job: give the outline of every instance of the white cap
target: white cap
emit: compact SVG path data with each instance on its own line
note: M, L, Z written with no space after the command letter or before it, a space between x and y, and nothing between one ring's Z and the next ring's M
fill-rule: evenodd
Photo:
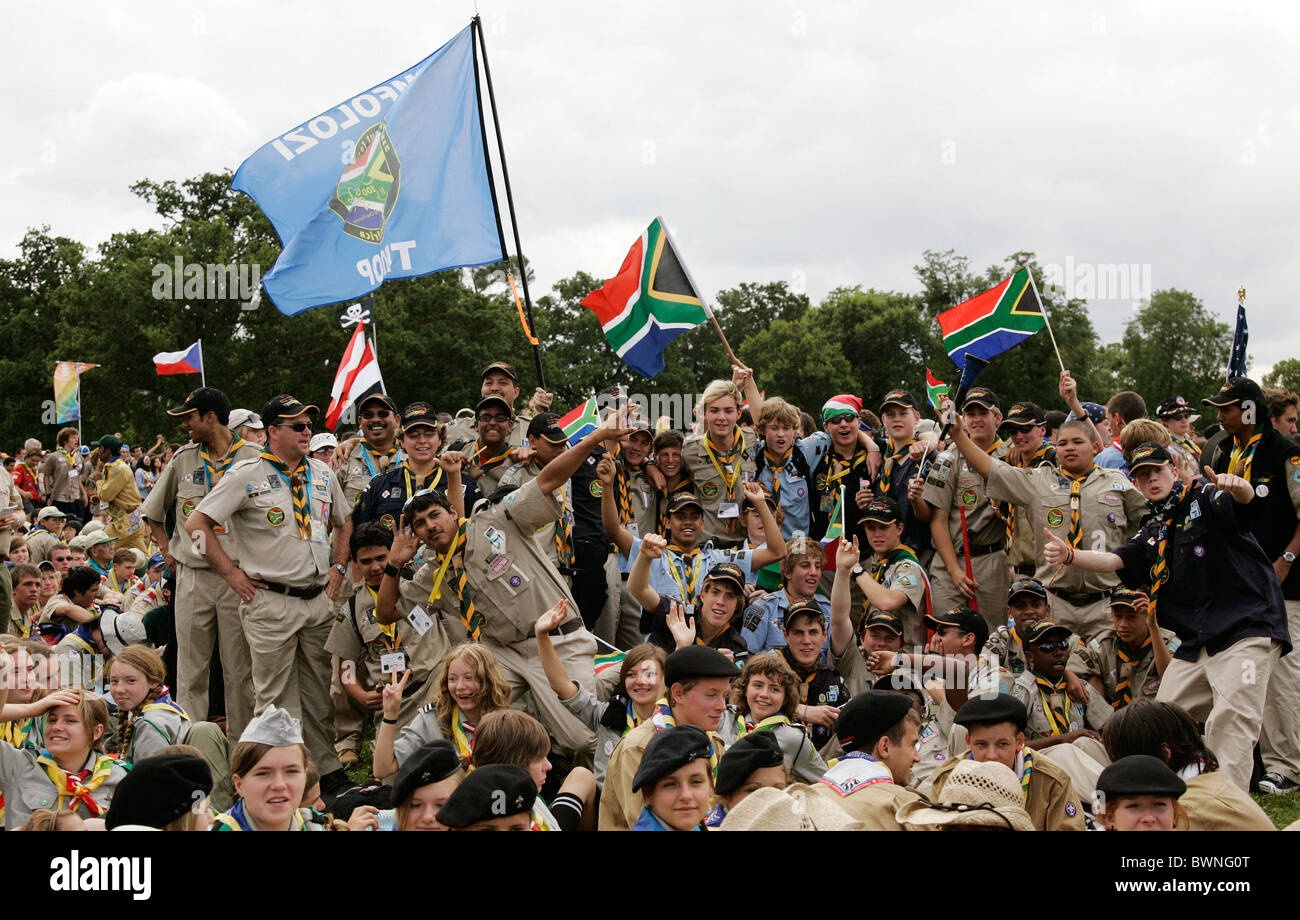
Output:
M115 656L128 646L145 642L147 638L142 619L138 615L127 613L113 607L105 607L100 617L100 627L105 646Z
M328 448L338 448L338 442L334 435L328 432L323 432L314 435L309 442L309 452L313 453L320 450Z
M41 450L42 446L41 442L35 438L28 438L24 444L24 450L30 450L32 449Z
M228 421L228 427L232 430L246 426L255 429L263 429L264 426L259 415L250 410L242 408L231 409Z
M303 743L300 721L291 716L287 709L278 708L273 704L260 715L251 720L246 726L239 739L239 743L251 742L267 744L276 747L280 747Z

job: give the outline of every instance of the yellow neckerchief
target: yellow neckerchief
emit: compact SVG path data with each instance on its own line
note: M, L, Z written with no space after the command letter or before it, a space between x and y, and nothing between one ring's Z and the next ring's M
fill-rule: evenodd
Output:
M787 646L781 646L776 649L785 662L796 675L800 682L800 691L801 701L806 702L811 682L817 677L821 670L817 660L806 669L795 661Z
M11 616L11 625L17 630L19 638L28 639L31 635L32 619L29 611L37 609L34 604L26 614L15 606L11 608L13 613L17 615L16 618Z
M1251 478L1253 459L1258 444L1262 438L1263 431L1255 433L1244 445L1235 445L1230 457L1228 473L1237 475L1249 482Z
M1177 496L1172 489L1169 497L1157 504L1166 505L1168 516L1157 522L1157 555L1156 560L1150 571L1150 580L1151 588L1148 606L1148 614L1154 615L1157 608L1159 591L1164 582L1169 578L1167 551L1174 519L1190 492L1185 483L1177 481L1174 486Z
M902 561L910 561L920 567L919 559L911 548L904 544L900 544L884 553L871 565L870 577L879 584L883 584L884 573L890 566Z
M425 483L420 484L418 490L420 491L432 489L436 489L442 478L443 469L435 463L434 469L424 476ZM407 499L415 495L417 490L413 483L408 457L408 460L402 464L402 468ZM432 482L427 482L430 475L434 476Z
M665 549L671 554L668 558L668 568L681 593L682 604L691 604L695 602L695 594L700 581L703 564L700 546L689 550L685 550L673 543L669 543ZM677 560L681 561L683 567L686 571L685 581L678 569Z
M890 477L893 465L907 456L911 445L916 443L918 439L914 437L900 446L897 450L886 458L879 477L878 488L881 495L888 496L892 490L893 484Z
M306 456L300 459L298 466L290 472L287 463L268 449L263 449L258 456L283 476L290 491L293 504L293 512L300 538L306 540L311 539L311 523L309 506L311 481L310 466Z
M376 615L374 622L381 630L385 640L385 645L389 653L397 651L400 647L403 637L397 633L397 623L387 624L379 623ZM372 598L374 606L372 610L377 610L378 602L378 592L367 583L363 582L363 586Z
M79 459L66 449L64 448L59 448L59 451L64 455L66 464L71 469L78 469L80 464Z
M246 444L245 440L237 436L232 441L225 455L220 462L219 467L213 461L208 452L207 445L201 445L199 453L203 464L206 476L206 492L210 492L233 463L239 450Z
M22 749L34 723L34 716L25 719L0 722L0 742L6 742L16 748Z
M88 643L74 632L69 632L64 638L60 640L61 642L67 639L72 639L74 644L80 647L81 651L92 656L97 654L96 650Z
M468 759L472 754L474 738L476 733L476 725L468 721L458 706L453 706L451 717L451 725L454 743L460 756Z
M1082 487L1095 470L1099 469L1098 465L1094 462L1090 468L1080 475L1076 476L1063 468L1059 471L1061 475L1070 481L1070 527L1068 537L1068 541L1071 546L1076 548L1080 546L1082 538L1081 521L1081 491Z
M1040 693L1044 713L1048 720L1050 728L1050 734L1054 736L1068 733L1069 727L1067 683L1065 678L1055 685L1035 672L1031 672ZM1058 693L1064 700L1063 708L1057 708L1052 701Z
M1046 456L1053 446L1050 442L1044 440L1037 451L1030 457L1019 457L1014 465L1020 468L1030 468L1036 465L1036 461L1040 460Z
M1183 448L1193 460L1199 461L1200 455L1200 448L1191 437L1183 435L1171 435L1175 444Z
M756 723L748 721L746 717L738 713L736 720L737 738L741 738L750 733L773 728L778 725L785 724L791 724L789 717L780 713L766 718Z
M572 536L572 516L569 510L564 486L562 485L555 493L559 506L560 514L553 526L553 535L559 565L567 567L575 566L575 560Z
M1116 635L1114 647L1119 663L1119 678L1115 690L1116 698L1112 703L1113 709L1119 709L1132 702L1131 685L1132 675L1138 665L1151 653L1153 641L1149 631L1143 643L1135 649L1131 647Z
M711 433L706 429L702 441L705 452L724 484L724 493L719 501L734 502L738 500L734 490L740 478L743 465L740 461L744 444L742 431L737 425L733 430L731 449L716 452L711 440ZM739 531L739 517L724 518L725 532L732 533ZM722 471L724 463L731 476Z
M55 758L46 749L38 756L37 761L57 791L56 811L63 809L66 799L68 809L75 812L81 804L92 817L100 817L107 809L93 798L92 793L108 779L117 761L106 755L90 752L95 759L93 766L78 773L70 773L62 769Z
M115 465L126 465L119 458L106 461L101 467L100 471L101 481L106 483Z
M824 491L828 494L834 492L836 483L865 462L869 453L864 449L857 449L855 444L855 451L851 457L847 459L843 458L835 451L833 445L829 457L830 461Z

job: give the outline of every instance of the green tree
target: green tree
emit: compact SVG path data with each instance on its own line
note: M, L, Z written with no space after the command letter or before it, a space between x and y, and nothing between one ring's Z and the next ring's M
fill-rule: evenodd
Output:
M768 397L779 396L817 416L821 404L831 395L855 390L852 370L841 349L836 330L817 321L815 310L799 319L777 319L767 328L747 338L740 358L763 375L759 383Z
M1300 394L1300 359L1288 358L1277 363L1264 377L1262 382L1264 386L1284 389Z
M1150 407L1171 396L1182 395L1193 402L1216 392L1222 384L1232 341L1232 330L1226 323L1216 320L1193 294L1174 289L1153 292L1151 299L1126 326L1123 343L1126 354L1123 375L1133 389L1144 397Z

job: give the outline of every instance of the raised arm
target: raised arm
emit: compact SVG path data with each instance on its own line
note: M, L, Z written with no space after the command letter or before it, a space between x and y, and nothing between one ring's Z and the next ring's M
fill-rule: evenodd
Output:
M758 511L764 526L765 547L754 551L751 566L753 571L757 571L787 556L787 547L780 528L764 497L763 487L758 482L746 482L741 485L745 495Z
M992 457L977 445L968 437L958 419L952 402L945 397L941 404L944 423L951 425L951 436L954 444L968 463L982 479L988 480L992 467Z
M1104 573L1119 571L1125 567L1123 561L1119 554L1076 549L1053 534L1049 528L1043 528L1048 541L1043 550L1045 563L1050 566L1071 565L1086 571Z
M570 679L553 645L549 633L563 622L567 615L568 599L561 599L557 604L540 616L535 626L535 632L538 656L551 689L561 701L570 699L580 690L579 685Z
M629 594L646 610L656 609L660 602L660 596L649 583L650 562L662 556L668 542L659 534L648 534L642 539L639 553L630 570L627 589Z
M854 633L851 617L852 597L851 593L852 571L861 558L856 536L850 544L841 538L836 555L836 567L831 596L831 641L830 650L833 656L843 655L852 645Z
M621 555L629 555L633 542L632 535L621 522L617 506L614 485L616 474L616 462L607 456L598 463L596 474L603 486L601 500L602 524L607 534L617 547Z

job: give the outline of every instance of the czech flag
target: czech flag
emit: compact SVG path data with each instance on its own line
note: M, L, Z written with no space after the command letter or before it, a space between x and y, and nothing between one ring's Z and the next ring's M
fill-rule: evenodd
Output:
M194 373L203 374L201 342L196 342L185 350L176 352L167 352L156 354L153 359L158 375L190 374Z

